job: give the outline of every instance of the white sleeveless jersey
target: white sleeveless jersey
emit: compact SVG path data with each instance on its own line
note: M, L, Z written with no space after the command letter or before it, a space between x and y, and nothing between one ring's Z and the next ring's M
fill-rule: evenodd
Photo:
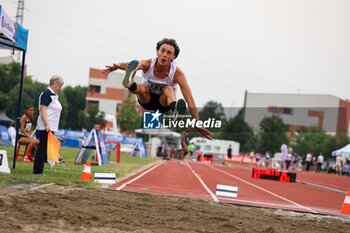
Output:
M157 58L153 58L151 64L150 68L146 73L142 72L143 79L142 82L143 83L150 88L151 92L156 94L161 95L162 92L165 86L169 86L169 85L173 87L174 92L176 91L177 83L173 83L173 80L177 65L174 61L172 62L171 63L170 70L168 76L164 78L159 78L155 77L154 72L154 66L158 58L156 57Z

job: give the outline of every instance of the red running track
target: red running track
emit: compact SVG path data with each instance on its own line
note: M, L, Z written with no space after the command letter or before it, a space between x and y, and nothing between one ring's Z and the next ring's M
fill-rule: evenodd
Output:
M110 187L112 189L166 195L177 196L224 202L254 206L284 209L296 211L336 215L342 215L340 211L342 207L346 193L350 188L350 177L338 176L329 174L297 171L297 183L288 183L271 180L259 179L252 178L252 167L245 165L235 164L226 166L196 162L185 162L181 165L178 161L172 160L168 161L164 160L157 163L140 172L121 181ZM216 185L218 184L238 187L238 194L237 198L216 196Z

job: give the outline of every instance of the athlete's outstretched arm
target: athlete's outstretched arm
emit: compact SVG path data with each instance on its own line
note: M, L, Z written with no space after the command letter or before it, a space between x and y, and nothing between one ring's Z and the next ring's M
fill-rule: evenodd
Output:
M102 73L106 76L110 73L114 71L119 69L122 70L126 70L127 66L130 63L128 62L124 63L113 63L113 65L109 66L105 66L106 68L102 70ZM137 69L138 70L144 70L142 71L147 72L150 66L152 58L147 60L141 60L139 61L139 65Z
M175 73L174 82L179 84L182 93L187 103L188 107L193 119L198 120L199 120L199 117L195 102L192 95L191 90L188 84L185 76L178 66L177 69ZM202 127L196 127L197 130L205 137L211 140L212 140L211 135L213 135L213 133Z

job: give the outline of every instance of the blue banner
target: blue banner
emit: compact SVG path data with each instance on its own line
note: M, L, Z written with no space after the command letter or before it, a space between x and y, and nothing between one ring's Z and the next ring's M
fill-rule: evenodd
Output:
M0 13L1 17L0 28L0 33L4 34L9 39L14 42L14 43L20 47L25 50L27 50L27 46L28 36L29 30L24 28L16 21L6 13L2 7L0 5Z
M65 140L66 142L61 145L64 147L69 147L80 148L84 139L88 136L89 132L85 132L72 130L67 130L59 129L59 130L55 132L55 136L61 138Z
M129 144L134 145L138 143L143 143L143 139L141 138L127 136L117 135L118 136L112 135L106 135L105 137L105 141L120 142L122 144Z
M140 153L140 157L142 158L146 158L146 152L144 144L141 142L140 142L136 144L133 151L131 155L131 157L136 157L137 154Z
M16 21L17 25L17 30L15 34L16 44L21 47L25 50L27 50L27 43L29 30L24 28L17 22Z
M73 130L69 130L59 129L59 130L55 132L55 136L63 138L76 139L83 139L87 137L89 133L90 132L77 131Z
M62 144L63 147L81 147L83 140L88 137L89 133L89 132L70 130L59 129L59 130L55 132L55 136L66 140L66 143ZM127 136L117 135L111 135L109 134L104 136L107 143L108 141L115 142L120 142L121 144L125 144L134 145L138 143L143 143L143 139L141 138Z
M101 132L100 131L96 131L98 139L100 144L99 147L100 145L100 150L102 159L102 163L104 164L108 164L109 162L109 158L107 152L106 146Z
M65 138L64 137L65 143L61 143L61 146L66 147L76 148L80 148L82 144L83 140L79 139L69 139Z
M9 146L10 144L10 139L7 128L5 126L1 125L0 124L0 129L2 144L5 146Z

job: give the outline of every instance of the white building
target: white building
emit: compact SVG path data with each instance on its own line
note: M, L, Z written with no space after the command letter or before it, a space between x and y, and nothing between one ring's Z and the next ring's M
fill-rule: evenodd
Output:
M5 57L0 57L0 64L8 64L14 62L14 60L12 56L7 56Z
M88 91L86 96L87 106L90 104L98 104L99 110L101 112L105 112L105 114L109 114L115 116L118 110L118 106L120 106L123 104L123 100L127 97L129 97L136 100L135 95L130 93L128 89L124 88L122 85L122 80L124 77L124 72L118 72L118 71L110 73L107 78L99 69L90 68L89 77L89 86ZM138 84L143 79L139 76L135 76L135 80Z
M332 95L312 94L278 94L256 93L250 93L246 92L244 106L244 120L255 130L259 130L260 128L259 124L264 117L269 117L275 114L279 115L287 126L290 132L297 130L303 127L307 128L314 127L320 128L329 133L333 134L337 131L345 131L349 134L350 108L350 102L338 98Z
M215 156L213 157L223 156L227 153L227 149L228 149L230 145L232 149L232 154L236 155L240 154L239 153L240 144L238 142L230 140L222 140L216 139L210 140L205 138L199 137L195 137L190 139L190 143L194 144L196 148L196 152L200 152L206 154L212 154Z

